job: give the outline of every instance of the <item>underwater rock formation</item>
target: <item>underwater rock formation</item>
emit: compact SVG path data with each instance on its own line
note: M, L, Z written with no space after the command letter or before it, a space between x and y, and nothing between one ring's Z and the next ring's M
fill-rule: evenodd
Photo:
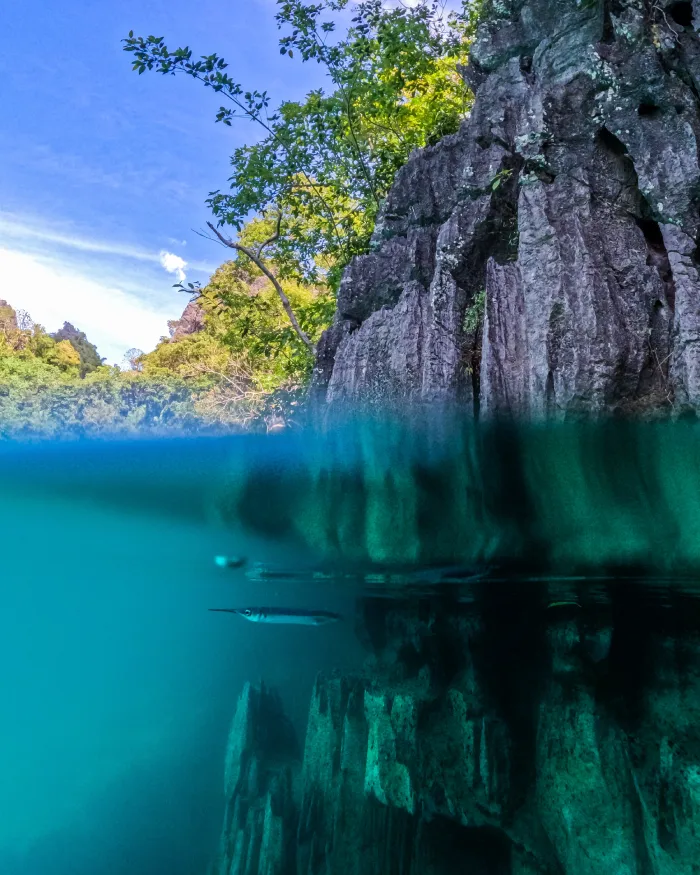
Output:
M284 715L279 695L261 685L246 684L240 696L230 732L225 768L225 789L226 807L219 856L211 875L291 875L295 872L293 859L297 817L293 788L295 774L298 770L300 753L292 725Z
M267 735L281 721L276 698L248 685L239 702L227 760L227 808L218 873L286 873L298 875L496 875L691 875L700 871L700 647L697 604L635 605L619 590L588 599L583 591L562 601L560 592L511 586L478 591L469 603L438 597L401 601L363 600L357 629L371 651L365 669L353 677L319 676L313 689L300 781L291 780L299 765L293 746L271 758Z
M369 254L354 259L342 278L335 322L320 344L314 383L327 401L387 401L393 397L425 400L454 399L484 415L512 414L536 417L694 410L700 402L700 283L697 258L700 112L700 13L696 3L667 0L486 0L484 18L464 74L477 92L473 111L458 133L414 154L399 174L380 214Z

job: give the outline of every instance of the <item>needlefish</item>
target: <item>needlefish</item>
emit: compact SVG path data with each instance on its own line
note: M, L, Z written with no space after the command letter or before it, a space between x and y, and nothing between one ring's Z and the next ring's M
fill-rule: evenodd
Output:
M320 626L335 622L342 619L342 615L328 611L273 607L249 607L245 608L216 608L208 610L216 612L224 612L236 614L251 622L278 624L289 624L313 626Z

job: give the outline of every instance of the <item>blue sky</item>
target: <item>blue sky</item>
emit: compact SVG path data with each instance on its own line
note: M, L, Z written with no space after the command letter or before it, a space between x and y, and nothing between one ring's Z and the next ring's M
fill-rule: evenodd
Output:
M196 55L217 52L227 57L230 75L246 86L267 89L274 99L298 98L321 82L321 69L279 55L274 0L61 0L35 0L31 3L4 3L0 23L0 104L4 108L0 130L0 295L52 331L68 320L84 330L110 363L120 363L128 347L152 348L167 331L167 320L178 317L188 298L172 288L183 268L188 280L204 281L226 257L226 250L195 235L210 216L204 202L208 191L225 187L232 149L259 136L254 127L242 120L229 129L213 121L221 99L190 78L135 74L120 42L132 28L137 35L162 34L170 47L188 44Z

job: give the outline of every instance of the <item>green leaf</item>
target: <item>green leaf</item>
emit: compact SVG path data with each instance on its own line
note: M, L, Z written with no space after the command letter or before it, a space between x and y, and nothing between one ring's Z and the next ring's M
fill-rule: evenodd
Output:
M301 101L282 103L266 116L261 113L271 105L265 89L246 90L220 73L225 63L216 55L202 55L202 60L177 67L233 100L236 108L216 113L216 120L230 126L232 119L243 114L266 125L261 138L234 150L229 187L225 194L211 195L207 202L217 219L236 228L252 215L285 213L285 233L275 245L279 273L312 279L322 277L336 287L343 266L355 254L367 252L379 203L387 194L395 174L414 149L437 142L443 135L456 131L470 104L470 94L453 69L466 59L467 20L456 15L449 26L436 18L438 6L425 1L412 8L388 9L371 0L354 9L352 25L328 46L319 35L341 29L344 19L337 13L347 4L342 0L314 5L302 0L286 0L278 5L276 20L283 32L279 44L280 53L324 64L330 84L326 91L314 90ZM136 55L140 64L156 55L158 64L172 63L164 45ZM493 191L500 187L505 175L492 180Z

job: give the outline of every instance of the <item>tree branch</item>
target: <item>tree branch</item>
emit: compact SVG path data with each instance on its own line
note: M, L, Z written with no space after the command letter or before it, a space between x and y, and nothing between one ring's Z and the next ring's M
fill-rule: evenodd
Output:
M258 268L272 283L286 312L292 326L297 335L313 355L317 352L314 344L300 326L287 295L276 277L267 266L258 253L239 243L225 238L211 222L207 222L208 227L212 230L222 244L243 254L251 260Z
M258 258L261 258L263 250L269 245L273 243L279 238L281 229L282 214L281 211L278 214L276 228L274 234L268 239L261 243L257 250L257 254Z

